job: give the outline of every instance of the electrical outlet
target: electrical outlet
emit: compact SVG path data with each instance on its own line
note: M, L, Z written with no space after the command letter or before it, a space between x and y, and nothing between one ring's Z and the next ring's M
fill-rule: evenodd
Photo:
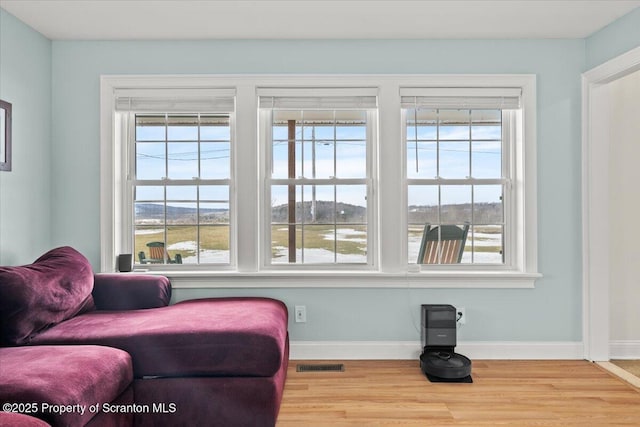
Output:
M464 307L457 307L456 310L456 314L457 324L458 326L466 324L466 312Z
M306 310L306 306L302 305L298 306L299 305L295 306L295 322L298 323L304 323L307 321Z

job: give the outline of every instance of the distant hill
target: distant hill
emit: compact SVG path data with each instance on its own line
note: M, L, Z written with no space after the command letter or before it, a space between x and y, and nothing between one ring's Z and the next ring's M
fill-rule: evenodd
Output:
M337 222L366 223L366 208L345 203L336 203L325 201L308 202L296 202L296 222L315 223L332 223L334 211L338 214ZM474 219L476 223L484 224L501 223L503 207L501 203L475 203L474 208ZM436 206L427 206L411 205L409 209L409 223L423 223L436 222L438 213ZM449 222L462 224L470 218L471 204L444 205L441 208L443 213ZM195 208L167 206L167 220L172 223L195 223L197 212ZM136 205L136 220L146 220L161 221L164 217L163 205L149 203ZM229 216L228 209L200 209L200 215L208 222L229 222ZM284 223L288 222L288 205L284 204L272 207L272 222Z
M296 222L301 222L310 223L314 222L325 223L332 223L334 211L338 213L337 222L346 222L361 223L366 222L366 208L344 203L337 203L335 206L333 202L325 201L316 201L315 204L310 201L307 202L296 202ZM280 222L284 223L288 222L288 205L284 204L278 206L272 207L272 222Z
M183 222L194 224L198 212L196 208L179 207L171 206L167 206L167 210L166 214L168 222L177 223ZM159 204L147 203L145 204L136 204L136 218L139 220L164 220L164 206ZM228 209L200 209L201 221L202 223L202 217L213 219L213 222L220 221L228 222Z

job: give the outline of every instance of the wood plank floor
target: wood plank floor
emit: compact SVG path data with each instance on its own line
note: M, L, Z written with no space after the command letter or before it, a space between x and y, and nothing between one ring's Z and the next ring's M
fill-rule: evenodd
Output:
M477 426L640 426L640 391L595 364L585 361L473 361L473 384L430 383L422 374L417 361L394 360L390 361L299 361L291 360L277 426L447 426L454 425ZM295 372L298 363L344 363L345 372Z

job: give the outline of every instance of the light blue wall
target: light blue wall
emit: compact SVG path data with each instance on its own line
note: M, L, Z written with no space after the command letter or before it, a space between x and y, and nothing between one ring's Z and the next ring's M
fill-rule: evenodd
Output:
M639 7L592 35L586 39L586 71L609 60L634 48L640 46L640 7Z
M419 340L417 326L420 303L451 303L466 307L469 322L461 332L461 340L541 340L580 341L581 335L580 147L580 74L584 66L584 40L525 41L469 40L450 41L370 41L207 41L185 42L53 42L53 139L56 148L53 152L53 241L56 245L71 244L86 254L97 267L99 258L99 79L102 74L326 73L535 73L538 78L539 264L544 277L533 290L471 290L341 289L287 289L237 290L177 289L175 300L220 295L267 295L282 299L292 308L295 304L307 305L308 324L290 326L293 340Z
M13 112L13 151L11 172L0 172L0 265L12 265L30 263L51 247L51 201L50 196L51 172L51 41L24 24L13 16L0 9L0 98L11 103Z

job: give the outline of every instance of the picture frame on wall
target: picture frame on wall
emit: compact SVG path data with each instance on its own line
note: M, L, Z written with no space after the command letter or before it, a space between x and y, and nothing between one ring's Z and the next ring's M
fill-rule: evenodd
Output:
M6 101L0 100L0 171L11 171L11 151L12 139L11 126L12 104Z

